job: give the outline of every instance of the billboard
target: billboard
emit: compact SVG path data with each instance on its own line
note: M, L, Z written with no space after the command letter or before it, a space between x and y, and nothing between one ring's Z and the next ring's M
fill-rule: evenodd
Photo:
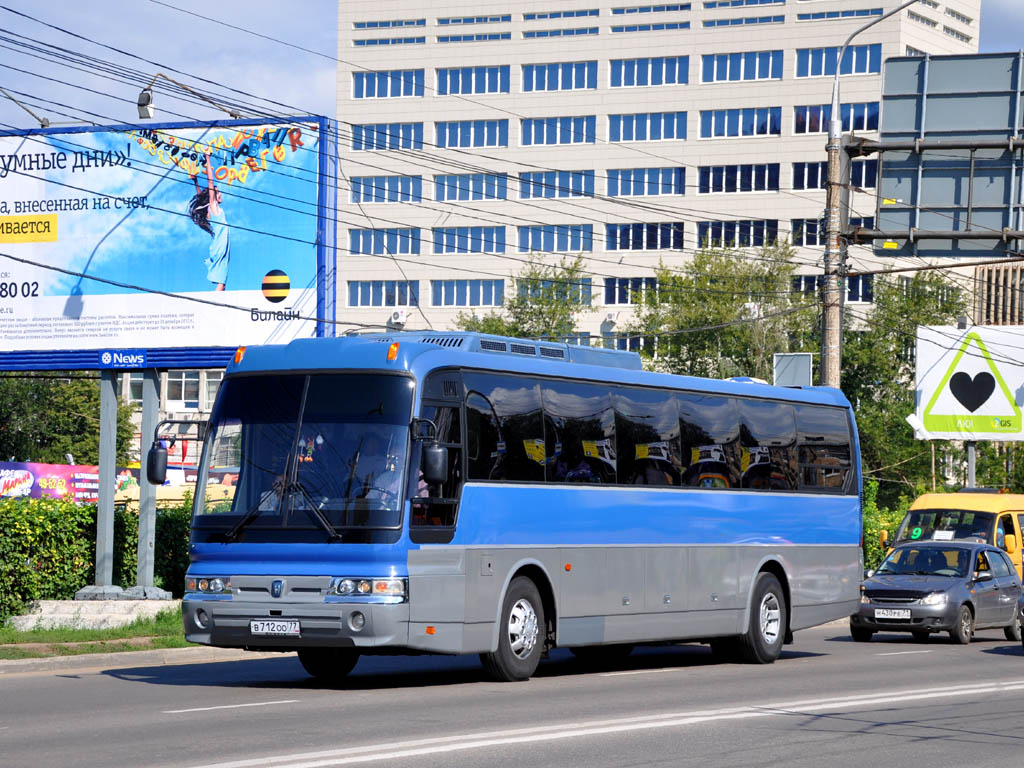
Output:
M1020 354L1024 343L1024 326L977 326L965 329L949 326L918 326L916 345L916 385L915 414L929 439L1024 441L1021 406L1024 402L1024 357Z
M323 124L309 117L270 122L243 121L0 132L0 349L15 352L26 350L106 350L92 367L145 367L146 350L220 347L279 342L315 334L319 295L317 277L323 262Z

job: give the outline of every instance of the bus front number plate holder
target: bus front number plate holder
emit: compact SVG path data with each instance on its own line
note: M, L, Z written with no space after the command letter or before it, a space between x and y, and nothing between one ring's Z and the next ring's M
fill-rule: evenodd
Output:
M250 620L250 631L252 635L289 636L300 636L300 622L297 620Z

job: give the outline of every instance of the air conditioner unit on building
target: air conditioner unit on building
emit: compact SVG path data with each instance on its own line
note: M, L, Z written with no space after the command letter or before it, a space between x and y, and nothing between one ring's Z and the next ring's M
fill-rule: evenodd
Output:
M407 319L407 310L403 309L397 309L390 313L387 324L388 328L395 329L402 329L406 325Z
M606 313L604 320L605 323L612 325L616 324L619 316L619 313L616 311L611 311Z

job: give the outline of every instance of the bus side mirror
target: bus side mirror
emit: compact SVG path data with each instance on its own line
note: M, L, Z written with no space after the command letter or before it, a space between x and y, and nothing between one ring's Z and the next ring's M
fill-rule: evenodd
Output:
M1018 548L1017 538L1015 534L1006 534L1004 542L1006 551L1009 554L1015 554Z
M166 480L166 475L168 459L168 452L166 447L159 440L155 440L148 453L147 458L147 478L150 483L157 486L163 485Z
M884 548L887 545L889 536L887 530L884 529L880 531L879 536L880 545Z
M437 443L431 443L423 446L422 465L422 473L424 481L430 486L442 485L447 480L448 468L448 448Z

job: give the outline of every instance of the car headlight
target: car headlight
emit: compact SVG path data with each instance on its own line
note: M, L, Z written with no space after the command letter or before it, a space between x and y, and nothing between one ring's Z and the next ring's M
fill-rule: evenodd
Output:
M922 605L929 605L933 606L938 605L942 605L946 603L948 599L947 593L943 592L935 592L925 596L920 601Z
M230 594L232 590L230 578L218 577L211 578L199 577L188 577L186 580L186 593L217 594Z
M864 605L872 603L869 597L864 594L862 594L860 598L860 604Z
M327 594L333 596L376 596L405 598L407 594L407 580L402 578L370 579L362 579L346 577L332 578Z

